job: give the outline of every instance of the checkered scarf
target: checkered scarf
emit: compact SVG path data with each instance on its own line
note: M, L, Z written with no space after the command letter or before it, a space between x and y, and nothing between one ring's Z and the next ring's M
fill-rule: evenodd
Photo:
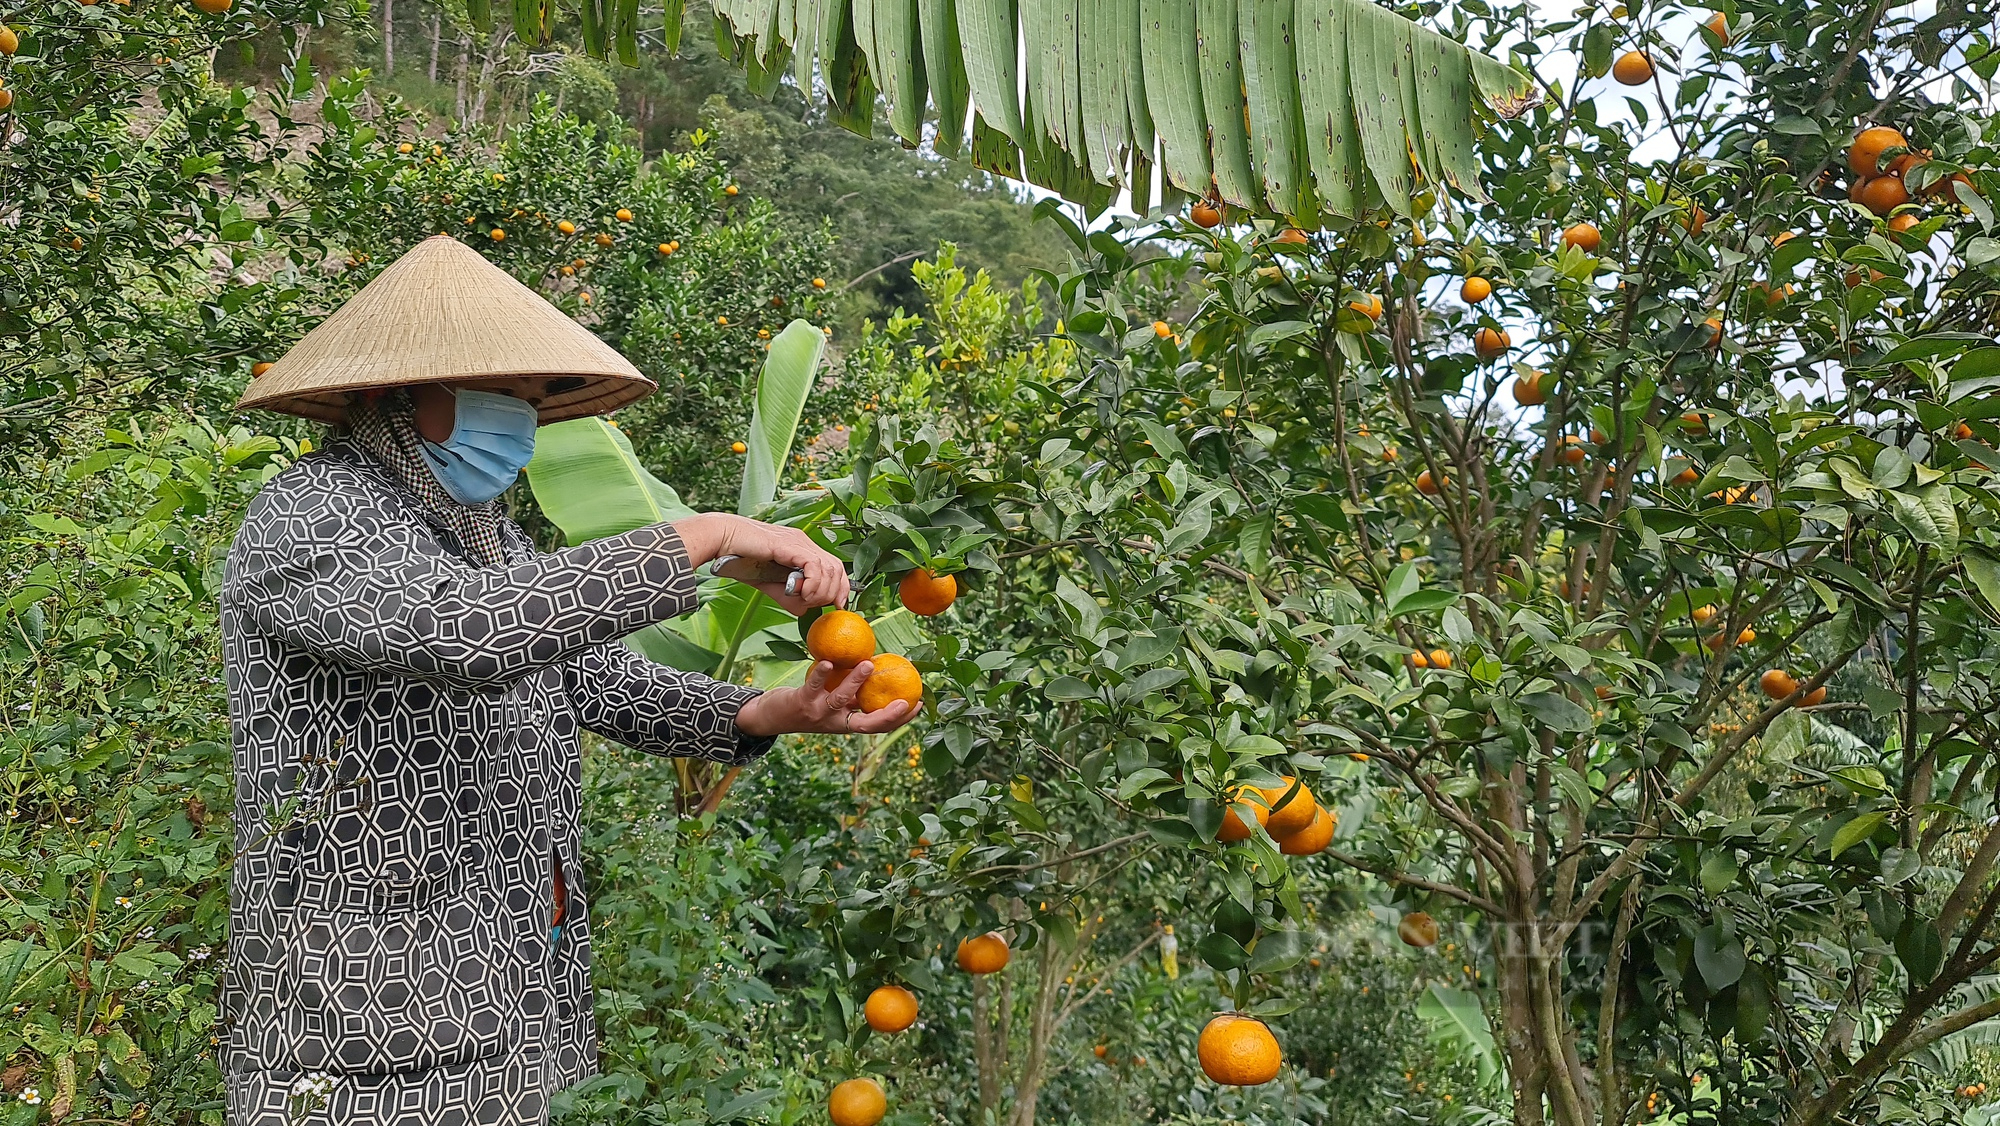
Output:
M406 390L396 389L356 402L349 410L347 439L383 465L395 480L416 497L422 511L450 531L470 561L479 566L496 566L512 559L502 529L505 516L500 497L475 506L462 505L451 496L436 479L421 453L423 440L416 426L414 406Z

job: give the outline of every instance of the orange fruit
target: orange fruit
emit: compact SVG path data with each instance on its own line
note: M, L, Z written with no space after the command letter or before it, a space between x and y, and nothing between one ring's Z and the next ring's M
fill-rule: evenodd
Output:
M1399 938L1405 943L1414 947L1430 947L1435 945L1439 936L1439 928L1437 922L1425 912L1419 911L1405 915L1399 923L1398 930Z
M1886 216L1896 208L1908 202L1910 198L1908 191L1901 178L1891 175L1872 178L1862 188L1858 202L1878 216Z
M1211 229L1219 225L1222 219L1221 211L1211 202L1205 200L1195 204L1190 210L1190 218L1197 225L1206 229Z
M743 454L747 452L747 445L741 441L732 442L730 449L733 454Z
M1434 479L1429 469L1420 472L1415 482L1415 487L1419 493L1426 495L1437 495L1441 490L1441 485L1439 481ZM1443 483L1448 483L1448 478Z
M1731 35L1726 14L1721 12L1717 12L1703 25L1718 38L1723 46L1728 46L1731 41Z
M1442 669L1449 669L1452 665L1452 658L1448 651L1441 649L1434 649L1429 653L1428 658L1430 667Z
M1560 239L1564 246L1575 246L1585 253L1594 253L1600 245L1602 236L1600 231L1595 225L1588 222L1579 222L1567 228Z
M871 674L858 693L857 705L864 712L878 711L897 700L908 701L913 712L920 706L923 694L923 686L920 673L908 659L899 654L885 653L872 656L873 668Z
M1906 148L1908 143L1904 135L1894 129L1875 125L1860 131L1851 145L1848 154L1849 167L1855 174L1865 177L1875 177L1881 170L1880 165L1882 157L1887 150L1893 148Z
M674 254L675 248L671 242L664 242L657 245L657 252L664 256Z
M221 14L228 11L232 6L234 0L193 0L194 6L201 11L208 14Z
M1968 440L1974 438L1974 433L1967 423L1960 422L1956 427L1954 433L1954 437L1959 440Z
M927 569L920 568L907 573L898 585L898 598L904 607L919 616L935 616L951 606L957 595L958 590L956 578L950 575L935 575Z
M886 1096L879 1084L869 1078L853 1078L836 1085L829 1098L829 1115L834 1126L874 1126L885 1116L887 1107Z
M1274 243L1286 245L1307 245L1308 237L1304 231L1296 228L1287 228L1271 238Z
M1470 305L1482 302L1492 294L1492 284L1486 279L1477 275L1467 277L1461 286L1460 293L1461 300Z
M1848 271L1843 278L1845 285L1849 288L1854 288L1866 282L1871 283L1878 282L1886 279L1888 275L1871 267L1865 270L1857 269Z
M506 238L506 232L502 229L497 227L490 230L489 236L492 240L497 242L502 241Z
M1151 324L1156 337L1163 339L1173 336L1173 332L1171 327L1166 321L1156 321Z
M1285 800L1286 794L1292 790L1295 779L1287 775L1282 786L1266 788L1261 791L1271 811L1265 823L1268 833L1275 838L1295 834L1307 828L1312 824L1319 807L1311 791L1303 785L1299 785L1296 793L1289 800Z
M1399 460L1399 451L1397 447L1389 446L1383 449L1382 457L1385 462L1393 463Z
M1530 369L1518 376L1513 386L1512 393L1517 403L1523 406L1538 406L1546 402L1547 393L1540 383L1544 373L1534 369Z
M1890 231L1897 233L1907 232L1918 225L1921 220L1914 214L1906 212L1891 217L1887 222L1887 226Z
M1557 453L1557 459L1566 464L1573 466L1580 464L1585 460L1587 455L1584 446L1584 439L1576 435L1568 435L1563 438L1561 446Z
M1706 435L1708 431L1708 420L1706 416L1693 412L1682 414L1681 419L1689 433L1697 435Z
M1780 700L1790 696L1798 689L1798 682L1788 671L1773 668L1763 673L1759 680L1759 688L1769 699Z
M1670 480L1673 485L1684 487L1691 487L1699 480L1701 475L1695 467L1688 465L1681 470Z
M1968 195L1976 194L1971 180L1964 172L1958 172L1935 181L1921 191L1926 198L1942 195L1963 205Z
M1620 56L1613 64L1611 72L1615 80L1621 84L1629 86L1643 85L1653 77L1654 69L1649 57L1642 51L1628 51Z
M998 972L1006 967L1011 956L1007 941L997 932L989 932L982 935L965 937L959 944L956 956L957 963L964 972L980 975Z
M562 220L556 224L558 231L564 235L571 235L575 233L576 227L572 221L566 220Z
M1336 824L1335 814L1321 806L1316 808L1313 818L1305 828L1294 833L1275 838L1281 852L1286 855L1299 856L1315 855L1324 850L1331 842Z
M821 614L808 629L806 641L809 654L816 660L829 661L838 667L850 668L875 656L876 642L872 629L862 615L848 610L831 610Z
M1704 232L1708 214L1699 204L1691 204L1687 210L1682 213L1680 221L1690 236L1698 236Z
M1204 1073L1216 1083L1234 1086L1254 1086L1269 1082L1276 1077L1282 1063L1282 1052L1274 1036L1263 1022L1250 1017L1233 1014L1222 1014L1213 1018L1200 1033L1197 1045L1197 1054Z
M1422 650L1413 650L1406 658L1406 662L1413 668L1429 668L1429 660Z
M273 367L273 362L263 361L252 364L251 373L253 378L260 377Z
M633 214L629 209L621 208L615 212L616 219L621 222L632 222L634 218Z
M1108 1045L1100 1043L1094 1046L1093 1053L1098 1059L1104 1059L1108 1053Z
M1358 300L1350 302L1348 307L1372 320L1379 320L1383 313L1383 305L1379 295L1369 294Z
M814 277L811 283L814 288L823 290L828 286L824 278Z
M1712 619L1717 614L1717 608L1712 605L1702 605L1694 608L1691 612L1692 619L1698 624L1704 624Z
M898 1033L910 1027L916 1020L918 1013L918 1000L911 991L901 986L892 984L878 987L870 993L864 1005L864 1017L873 1030L883 1033Z
M1723 324L1719 316L1711 316L1704 321L1704 325L1712 331L1707 345L1710 348L1716 348L1720 346L1724 338Z
M19 43L18 35L10 28L4 25L0 25L0 54L13 55L18 51Z
M1749 288L1752 292L1758 293L1768 307L1775 308L1782 304L1789 296L1796 292L1796 287L1790 284L1774 286L1768 282L1759 281L1751 284Z
M1511 345L1511 339L1506 331L1483 327L1474 334L1474 351L1481 360L1491 360L1505 354Z
M1245 786L1233 791L1217 836L1217 841L1227 843L1248 839L1252 834L1247 823L1239 814L1246 809L1260 826L1268 824L1270 811L1261 791Z
M1817 706L1823 703L1827 696L1827 687L1821 686L1808 693L1799 700L1798 706L1807 707Z
M725 196L733 197L739 194L740 188L734 184L729 184L724 189Z

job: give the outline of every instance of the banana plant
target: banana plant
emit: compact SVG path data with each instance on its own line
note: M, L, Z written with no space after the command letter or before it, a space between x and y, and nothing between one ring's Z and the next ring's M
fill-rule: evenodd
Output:
M673 488L655 477L639 460L628 438L609 420L594 417L552 424L538 430L535 454L527 469L530 486L542 509L571 545L692 514ZM682 618L649 627L625 639L648 660L729 679L743 660L769 651L772 630L794 620L752 586L716 578L704 584L699 610ZM805 320L794 320L773 339L758 380L737 510L744 515L756 515L772 503L824 351L824 334ZM784 514L788 522L810 517L810 507Z
M926 140L925 120L935 121L934 146L997 174L1049 188L1095 212L1124 190L1137 212L1174 207L1187 196L1210 199L1309 228L1386 209L1408 217L1449 192L1483 202L1473 150L1477 92L1489 112L1511 118L1533 105L1537 97L1527 74L1366 0L708 0L718 42L746 71L751 89L769 97L789 69L801 90L823 90L832 120L864 136L873 129L879 93L891 131L912 147ZM640 11L637 0L580 0L584 50L637 65ZM514 0L514 31L527 44L547 42L555 24L554 0ZM669 0L659 32L669 53L677 49L686 12L681 0ZM487 0L474 0L469 10L476 23L490 23ZM1152 199L1155 168L1160 174L1160 199Z

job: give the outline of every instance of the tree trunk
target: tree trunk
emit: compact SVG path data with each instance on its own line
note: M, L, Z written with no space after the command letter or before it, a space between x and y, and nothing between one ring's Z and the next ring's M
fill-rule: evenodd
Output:
M1039 1092L1045 1077L1049 1045L1057 1029L1057 1004L1062 980L1075 964L1066 951L1059 950L1049 934L1044 931L1038 967L1039 979L1032 1012L1026 1053L1015 1081L1013 1110L1009 1118L1010 1126L1034 1126Z
M466 119L467 109L467 84L471 53L471 37L468 31L460 34L454 115L455 119L462 122Z
M393 78L395 70L394 53L394 0L382 0L382 17L383 69L385 77Z
M1000 1116L1007 1057L1011 999L1006 980L1003 976L995 999L990 975L978 975L973 980L973 1030L982 1123L997 1122Z
M493 79L493 73L498 62L504 54L506 43L512 33L507 30L503 30L490 38L482 60L478 85L472 110L472 120L483 121Z
M430 51L427 75L429 82L436 83L438 79L439 59L441 51L441 36L442 28L441 13L434 13L431 31Z

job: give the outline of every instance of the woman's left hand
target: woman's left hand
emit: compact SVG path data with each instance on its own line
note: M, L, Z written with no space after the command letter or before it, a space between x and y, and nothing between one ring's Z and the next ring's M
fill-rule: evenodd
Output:
M832 689L827 685L837 666L821 660L812 667L802 687L771 689L746 703L735 718L739 730L758 739L789 733L874 734L890 731L907 722L913 709L906 701L897 700L874 712L861 712L855 705L860 686L872 672L872 662L865 661L848 672Z

